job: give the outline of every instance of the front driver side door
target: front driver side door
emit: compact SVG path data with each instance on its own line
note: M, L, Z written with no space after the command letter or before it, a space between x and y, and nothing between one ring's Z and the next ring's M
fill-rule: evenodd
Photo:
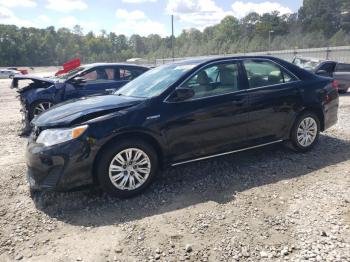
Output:
M170 158L172 162L179 162L214 154L226 152L244 145L245 139L247 133L248 107L247 92L244 87L241 76L241 70L240 61L226 61L210 65L198 71L181 86L194 89L194 97L186 101L172 102L172 95L164 103L162 113L168 121L163 125L162 130L165 135L171 155Z

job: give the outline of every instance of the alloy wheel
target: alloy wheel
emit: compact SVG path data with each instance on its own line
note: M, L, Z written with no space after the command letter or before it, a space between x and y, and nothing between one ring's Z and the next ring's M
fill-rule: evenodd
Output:
M151 170L151 163L150 159L146 153L140 149L134 148L129 148L120 152L114 157L110 163L109 168L109 177L113 185L120 190L129 191L135 190L143 185L147 180L150 174Z
M297 130L297 140L301 147L308 147L313 144L317 136L318 130L318 128L317 123L315 119L311 117L305 117L300 123Z
M36 105L36 107L34 109L34 117L39 115L53 106L54 105L50 102L43 102Z

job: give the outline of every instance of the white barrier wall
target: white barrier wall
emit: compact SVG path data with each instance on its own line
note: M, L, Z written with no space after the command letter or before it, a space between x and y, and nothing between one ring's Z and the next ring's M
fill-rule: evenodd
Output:
M291 62L293 58L298 55L299 56L309 57L327 60L334 60L340 62L350 63L350 46L341 46L339 47L330 47L320 48L304 49L284 50L267 52L258 52L242 54L242 53L222 55L219 56L224 56L255 55L270 55L278 57L284 59ZM156 59L156 66L173 62L173 61L177 61L194 58L195 57L184 57L180 58L171 59L173 58L160 59ZM218 57L218 56L209 56L212 57Z

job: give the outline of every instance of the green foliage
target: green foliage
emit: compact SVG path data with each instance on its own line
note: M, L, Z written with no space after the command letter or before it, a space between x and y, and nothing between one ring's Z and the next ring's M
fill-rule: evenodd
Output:
M274 50L342 45L350 45L350 0L304 0L303 5L297 14L281 15L277 12L261 15L254 12L239 20L232 16L225 17L219 24L205 28L202 32L196 29L184 30L174 41L175 57L182 57L234 53L241 53L257 51L266 51L269 47L269 32L271 32L271 49ZM171 36L163 38L156 34L143 37L135 34L128 38L124 35L119 35L102 31L98 34L91 32L83 35L83 29L78 25L71 30L64 28L57 29L50 27L43 29L17 27L12 25L0 25L0 66L14 66L21 65L32 66L59 65L75 57L80 57L83 63L124 61L133 57L139 57L146 58L152 61L157 58L167 58L172 56Z

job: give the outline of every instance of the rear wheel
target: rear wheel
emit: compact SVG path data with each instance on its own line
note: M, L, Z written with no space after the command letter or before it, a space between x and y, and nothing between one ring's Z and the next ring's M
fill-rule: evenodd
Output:
M311 149L317 142L319 137L320 129L320 123L319 119L315 114L311 112L307 112L298 117L293 127L291 135L291 140L293 147L296 151L305 152Z
M147 188L153 179L157 171L158 163L157 155L153 147L141 140L126 140L111 145L107 149L103 151L99 158L97 165L97 178L103 190L112 195L124 198L135 196Z

